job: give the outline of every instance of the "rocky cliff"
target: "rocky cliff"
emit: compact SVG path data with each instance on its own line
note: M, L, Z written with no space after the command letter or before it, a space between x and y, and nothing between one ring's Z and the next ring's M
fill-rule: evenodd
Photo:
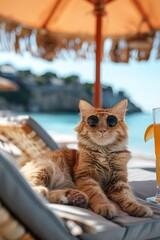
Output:
M31 90L31 96L29 100L28 107L28 111L53 112L56 111L64 112L62 111L77 112L79 111L79 99L83 99L91 103L92 104L93 93L92 89L88 90L85 85L81 85L71 86L73 85L65 86L53 86L33 87ZM109 108L113 106L120 101L126 98L127 98L129 103L128 105L128 109L127 113L141 112L141 109L137 107L134 103L131 102L125 94L124 92L113 93L112 89L113 88L109 87L107 88L103 88L103 107L105 108Z
M42 76L37 76L33 75L30 71L21 71L17 73L8 76L2 72L0 75L8 78L20 85L19 91L13 92L0 92L0 109L8 109L14 111L44 112L62 112L66 111L73 112L79 112L79 100L82 99L86 100L91 103L93 98L93 84L86 83L82 84L78 76L71 76L64 78L58 78L55 74L51 73L47 73ZM109 108L113 106L120 101L127 98L129 102L128 109L128 113L141 112L141 109L132 102L130 100L125 93L126 92L121 91L116 94L111 87L103 86L103 96L102 100L104 108Z

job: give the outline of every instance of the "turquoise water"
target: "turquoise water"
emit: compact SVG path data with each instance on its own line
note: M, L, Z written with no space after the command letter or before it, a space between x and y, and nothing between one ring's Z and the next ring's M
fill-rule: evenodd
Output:
M129 138L129 147L134 153L139 154L154 156L154 144L152 139L149 141L145 143L143 139L144 133L147 126L152 123L152 117L150 114L144 113L139 113L137 114L133 114L126 117L126 122L128 126ZM72 135L76 136L74 129L78 124L80 120L80 118L79 114L57 113L47 114L41 113L35 113L33 114L28 114L31 116L43 127L49 132L54 132L68 135Z

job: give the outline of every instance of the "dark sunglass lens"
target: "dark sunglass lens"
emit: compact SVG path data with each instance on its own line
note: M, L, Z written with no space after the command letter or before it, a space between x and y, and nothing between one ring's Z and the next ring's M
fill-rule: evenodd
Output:
M118 122L118 120L116 116L112 115L111 115L107 117L106 121L108 126L110 127L114 127Z
M87 122L90 127L96 127L98 125L99 121L98 117L94 115L93 115L89 117L88 116Z

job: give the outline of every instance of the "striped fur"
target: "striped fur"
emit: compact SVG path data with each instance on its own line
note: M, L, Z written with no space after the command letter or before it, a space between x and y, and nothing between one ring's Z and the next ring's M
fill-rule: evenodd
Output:
M35 191L40 194L47 198L48 201L52 203L58 203L78 206L82 207L86 207L88 202L88 198L85 193L79 191L72 180L73 176L73 166L75 165L75 161L77 154L77 150L69 150L62 150L50 151L49 153L42 155L40 159L33 160L27 163L21 170L22 173L27 180Z

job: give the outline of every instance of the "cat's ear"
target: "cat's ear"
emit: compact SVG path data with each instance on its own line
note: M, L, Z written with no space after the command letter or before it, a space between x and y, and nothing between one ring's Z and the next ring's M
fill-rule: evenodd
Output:
M93 113L95 110L95 109L92 105L87 102L83 100L80 100L79 106L80 110L80 113L82 117Z
M123 100L116 105L112 108L113 112L117 114L121 119L124 119L127 109L128 101L126 98L125 100Z

